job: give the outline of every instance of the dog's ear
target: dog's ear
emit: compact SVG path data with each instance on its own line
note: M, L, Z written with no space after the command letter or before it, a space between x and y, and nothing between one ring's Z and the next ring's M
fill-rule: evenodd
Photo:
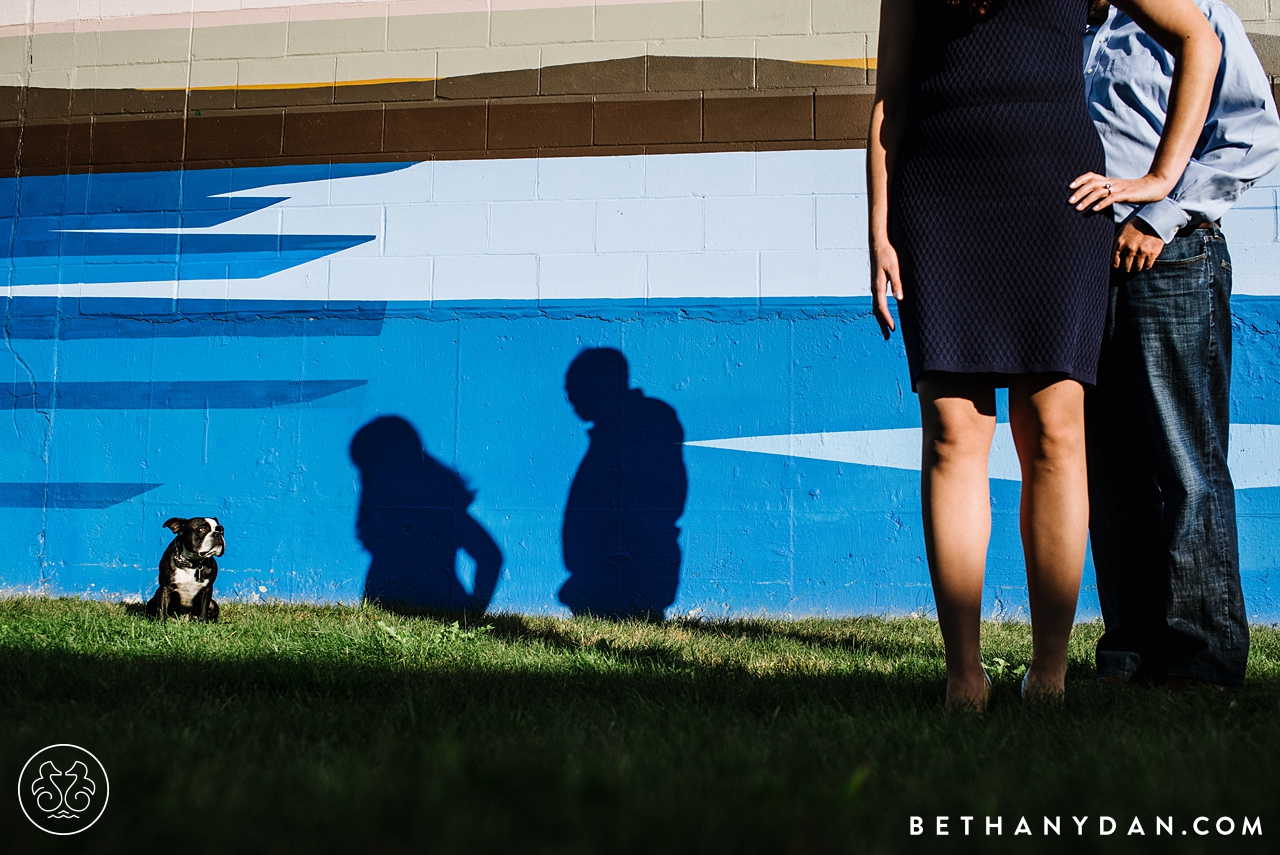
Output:
M164 527L168 528L176 534L180 532L187 525L187 520L180 518L172 518L163 523Z

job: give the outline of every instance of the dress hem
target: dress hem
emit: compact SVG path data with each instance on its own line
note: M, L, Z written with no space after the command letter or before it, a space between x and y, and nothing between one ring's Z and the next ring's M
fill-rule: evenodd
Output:
M1011 367L1002 366L946 365L932 364L911 372L911 387L913 392L918 392L917 386L920 379L927 374L962 374L989 379L995 388L1007 388L1014 377L1032 374L1050 374L1061 375L1061 379L1072 379L1089 386L1096 385L1096 369L1091 372L1080 371L1074 368L1053 364Z

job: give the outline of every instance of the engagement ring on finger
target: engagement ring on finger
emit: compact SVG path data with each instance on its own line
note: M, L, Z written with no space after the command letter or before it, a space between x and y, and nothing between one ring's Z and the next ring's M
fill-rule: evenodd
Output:
M1104 185L1104 189L1107 191L1107 195L1111 195L1112 189L1112 183L1108 183Z

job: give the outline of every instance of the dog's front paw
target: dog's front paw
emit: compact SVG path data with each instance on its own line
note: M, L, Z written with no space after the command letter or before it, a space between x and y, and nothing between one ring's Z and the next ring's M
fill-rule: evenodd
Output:
M217 602L210 600L206 610L205 619L209 622L217 622L219 618L219 607Z

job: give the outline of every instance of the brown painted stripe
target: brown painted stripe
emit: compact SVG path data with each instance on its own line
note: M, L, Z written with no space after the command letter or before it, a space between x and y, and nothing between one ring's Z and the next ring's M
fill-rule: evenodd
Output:
M0 90L0 175L383 160L398 161L442 158L605 155L665 151L715 151L785 147L864 147L871 101L870 87L829 85L843 74L863 69L750 60L750 86L741 60L658 62L669 58L649 57L644 64L644 87L632 91L497 97L495 91L521 91L480 74L469 78L294 89L206 90L187 92L137 92L130 90ZM546 90L582 88L619 89L634 84L638 66L630 59L541 70ZM485 97L459 98L452 94L484 91Z
M713 92L742 90L817 89L868 85L866 68L738 57L641 57L429 80L374 81L362 84L332 83L285 86L143 90L129 89L55 89L0 87L0 122L19 120L20 116L33 120L192 111L454 100L484 100L539 96L587 96L624 94Z
M789 93L776 95L715 93L683 97L459 103L218 111L200 115L160 114L0 126L0 176L97 171L145 170L364 161L418 161L435 159L581 155L599 156L670 151L700 152L813 147L862 148L870 111L870 93Z

